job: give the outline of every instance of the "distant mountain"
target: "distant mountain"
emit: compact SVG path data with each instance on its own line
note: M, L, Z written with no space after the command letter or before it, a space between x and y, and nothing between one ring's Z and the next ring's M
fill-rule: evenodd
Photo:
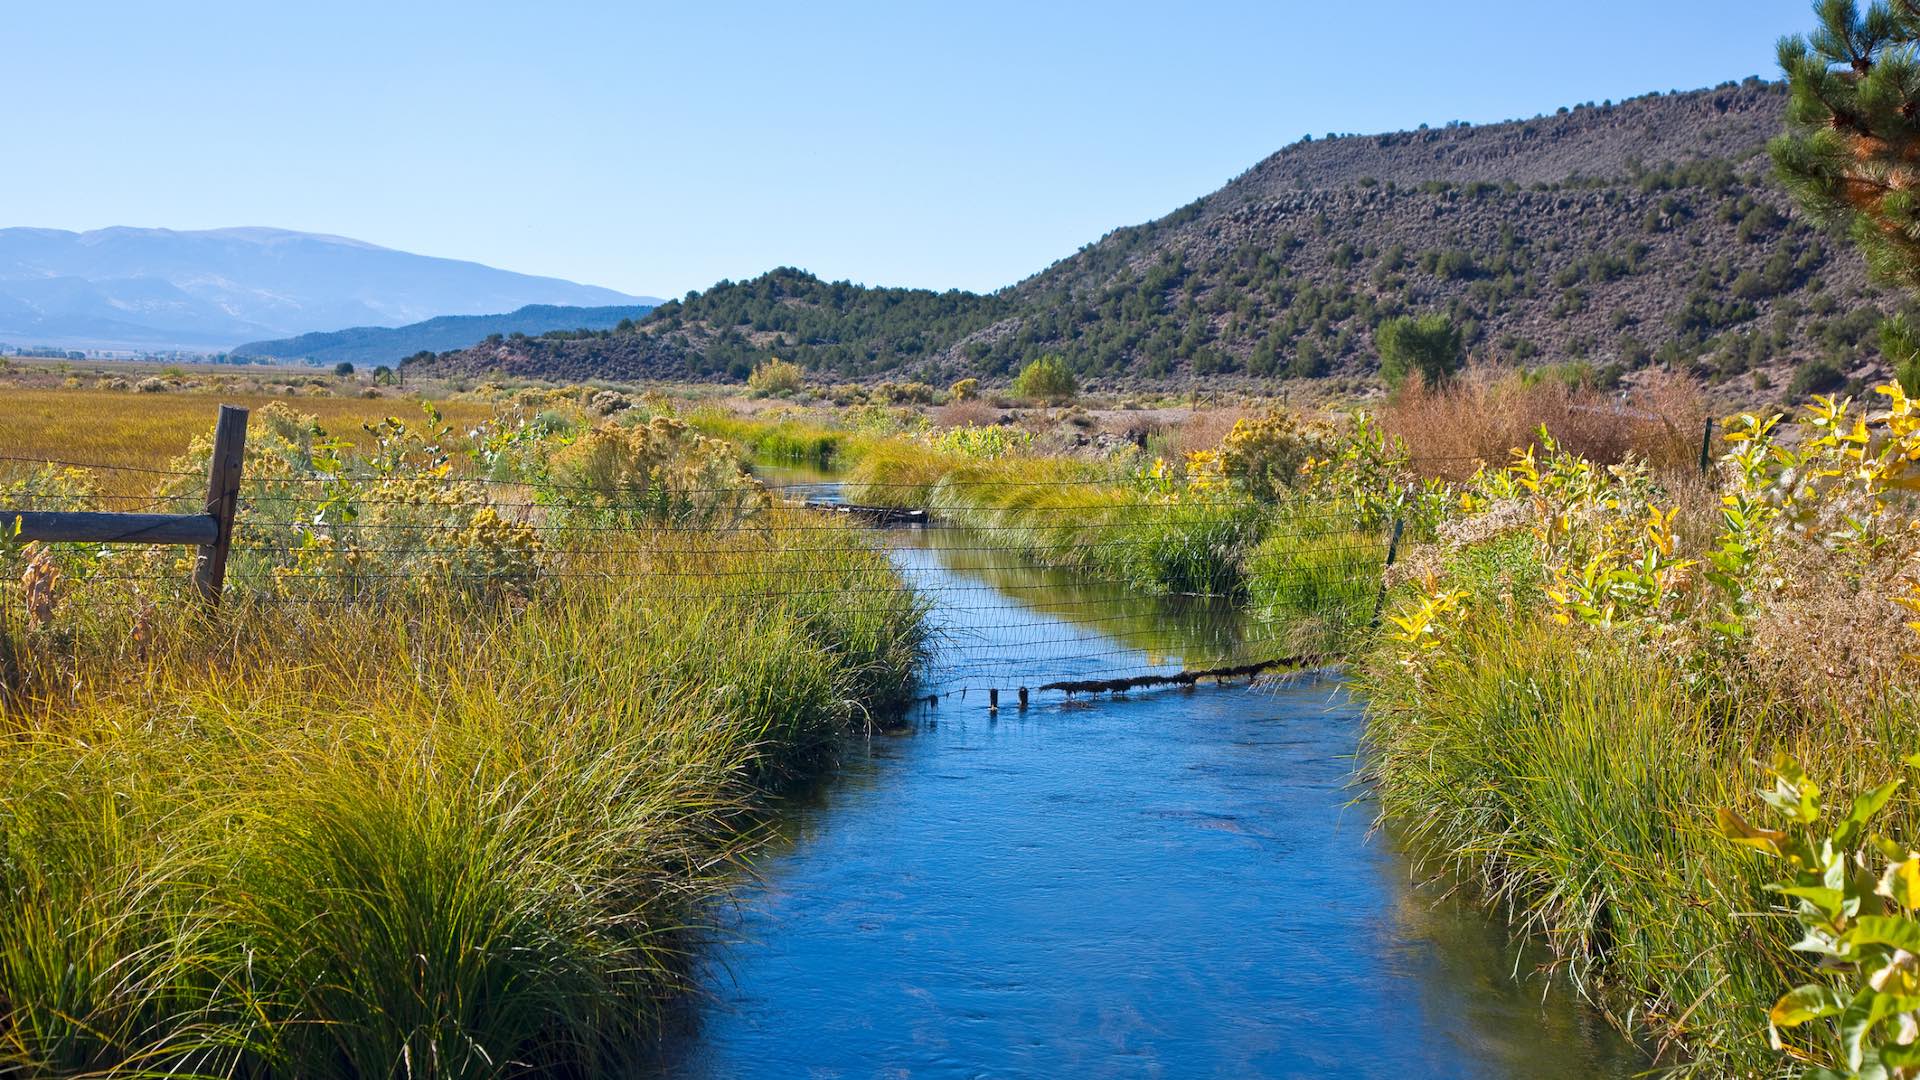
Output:
M237 343L354 326L400 326L439 316L509 311L530 304L590 306L652 304L658 301L553 278L523 275L464 261L415 255L341 237L265 228L237 228L197 231L116 227L80 233L38 228L0 228L0 340L19 345L53 345L78 348L180 348L224 351Z
M589 307L529 305L505 314L443 316L400 327L355 327L343 330L309 333L286 339L253 342L234 347L231 351L236 356L285 360L304 360L327 364L347 362L357 365L391 365L420 352L443 352L475 345L492 335L562 336L577 331L603 331L646 316L655 304Z
M1868 283L1863 262L1845 241L1809 226L1773 177L1763 143L1784 126L1784 87L1755 79L1704 90L1577 106L1525 121L1301 141L1270 156L1219 190L1148 224L1117 229L1032 277L991 294L865 288L785 268L662 304L632 332L597 340L503 342L448 355L430 365L448 371L501 370L566 378L738 377L767 355L794 360L829 377L1003 375L1042 353L1060 353L1083 375L1123 383L1182 378L1273 379L1371 371L1374 328L1399 313L1445 311L1464 329L1476 357L1528 363L1578 359L1622 372L1657 363L1759 387L1751 369L1782 369L1816 359L1855 376L1875 362L1874 327L1899 299Z

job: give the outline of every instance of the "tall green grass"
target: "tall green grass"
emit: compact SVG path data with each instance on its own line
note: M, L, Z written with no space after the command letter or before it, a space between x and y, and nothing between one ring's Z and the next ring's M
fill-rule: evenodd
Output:
M523 599L481 606L454 593L408 593L406 603L306 607L240 603L219 622L175 608L156 614L138 648L81 593L65 598L75 621L30 628L12 611L3 632L22 661L10 678L0 730L0 1074L43 1075L478 1076L616 1071L653 1036L663 997L683 988L687 949L734 851L753 834L757 793L820 760L840 734L877 721L905 692L922 648L920 601L900 588L887 557L856 531L775 519L764 532L640 539L626 555L582 554Z
M1422 667L1377 660L1365 669L1363 684L1370 704L1366 759L1383 811L1438 868L1477 881L1491 903L1546 938L1583 990L1624 1028L1641 1031L1662 1047L1662 1062L1691 1075L1774 1075L1784 1064L1765 1042L1767 1008L1787 988L1807 980L1808 964L1789 949L1799 931L1765 889L1773 869L1726 841L1714 827L1715 807L1746 805L1765 781L1763 763L1786 751L1855 791L1877 775L1885 758L1859 749L1886 741L1902 747L1914 741L1912 705L1892 703L1868 716L1808 717L1700 680L1680 659L1642 643L1580 633L1522 613L1476 620L1460 630ZM1911 807L1894 835L1912 835Z
M878 439L857 432L786 418L771 421L710 409L694 413L688 423L703 433L739 444L752 457L767 461L812 465L822 468L845 468L854 463Z
M1374 612L1381 601L1389 538L1375 530L1356 528L1352 523L1316 515L1309 511L1276 520L1246 559L1248 601L1259 619L1278 628L1296 649L1318 653L1336 654L1357 646L1371 628Z
M845 491L851 502L929 510L939 522L976 531L986 544L1009 550L1047 566L1085 569L1104 582L1128 584L1153 593L1237 595L1245 588L1244 559L1272 517L1268 508L1227 492L1209 496L1159 490L1125 474L1114 465L1060 458L1012 456L983 462L908 443L894 443L872 449L849 474Z
M896 439L874 441L851 464L844 481L843 493L848 500L857 504L902 509L920 509L945 513L949 508L945 500L936 504L935 488L947 474L968 467L970 459L938 450L922 443Z

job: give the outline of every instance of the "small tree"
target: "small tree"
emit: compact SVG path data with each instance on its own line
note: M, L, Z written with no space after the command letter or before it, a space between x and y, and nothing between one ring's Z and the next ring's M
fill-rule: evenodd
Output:
M1077 380L1063 359L1055 355L1045 355L1029 363L1015 378L1012 389L1015 396L1029 400L1040 400L1057 403L1071 400L1078 392Z
M1818 25L1809 36L1782 39L1777 56L1789 83L1788 132L1769 144L1779 174L1797 199L1820 224L1844 227L1863 251L1875 276L1910 287L1920 287L1920 140L1920 65L1913 48L1920 40L1920 1L1872 2L1863 14L1854 0L1822 0L1816 7Z
M1380 375L1392 387L1399 387L1410 374L1417 374L1429 386L1441 384L1449 379L1463 363L1465 355L1463 334L1445 315L1436 313L1417 317L1403 316L1384 322L1375 333L1375 341L1381 360Z
M351 362L338 362L334 367L333 372L337 377L347 377L352 376L355 372L355 367Z

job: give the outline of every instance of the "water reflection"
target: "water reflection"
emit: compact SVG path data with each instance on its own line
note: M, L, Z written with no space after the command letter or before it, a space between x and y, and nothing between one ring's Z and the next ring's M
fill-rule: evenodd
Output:
M1156 597L1115 582L1088 581L1086 572L1036 566L993 550L961 530L930 528L901 532L897 541L903 548L927 554L928 561L906 557L910 580L935 599L935 624L957 640L993 642L995 634L974 624L999 622L954 617L978 604L1036 627L1049 627L1084 651L1097 650L1105 657L1124 658L1128 663L1102 665L1116 671L1133 667L1156 671L1233 665L1270 659L1279 655L1271 627L1248 618L1229 600L1216 597ZM942 603L943 595L975 599ZM931 680L938 681L943 671L936 665Z

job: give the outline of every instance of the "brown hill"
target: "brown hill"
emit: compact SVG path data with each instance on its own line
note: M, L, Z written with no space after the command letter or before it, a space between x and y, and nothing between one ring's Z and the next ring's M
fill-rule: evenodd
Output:
M1061 353L1083 374L1111 384L1180 378L1239 380L1365 373L1373 368L1372 330L1388 316L1441 309L1465 327L1476 356L1521 362L1582 360L1612 376L1654 363L1677 365L1711 381L1753 386L1802 369L1813 382L1862 373L1874 361L1872 331L1891 296L1868 285L1860 260L1842 243L1801 221L1767 167L1763 142L1780 128L1784 94L1777 84L1749 83L1572 109L1526 121L1300 142L1270 156L1217 192L1151 223L1117 230L1029 279L993 294L866 288L785 269L664 304L630 333L595 340L502 342L433 359L431 369L579 378L737 378L770 354L795 360L830 377L1003 375L1042 353Z

